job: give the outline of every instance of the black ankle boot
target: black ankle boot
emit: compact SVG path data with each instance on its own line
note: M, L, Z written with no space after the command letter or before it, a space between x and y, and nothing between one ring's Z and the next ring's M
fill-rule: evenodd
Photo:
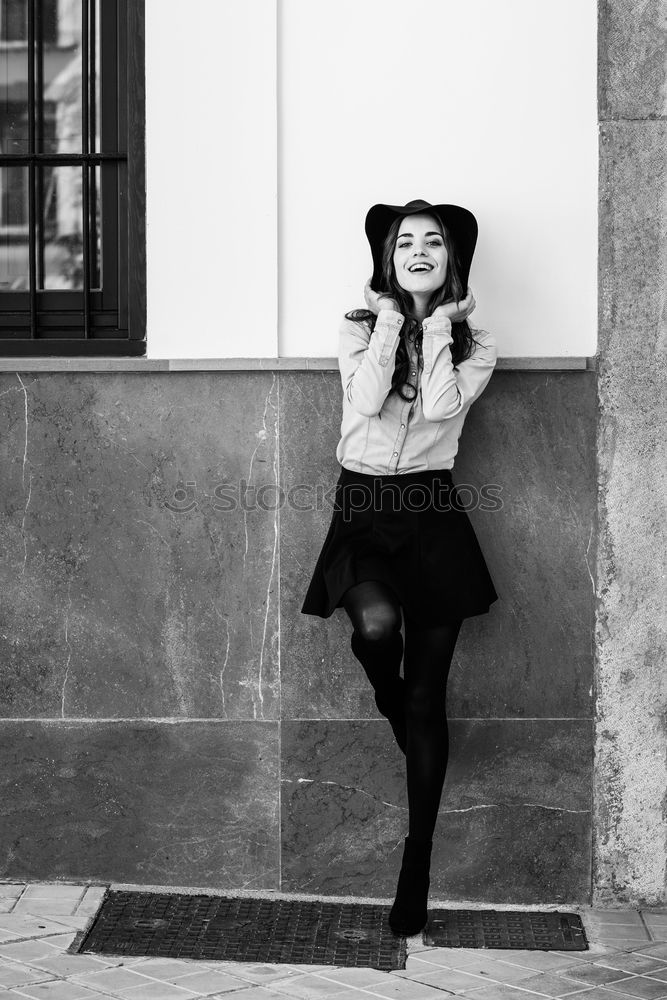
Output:
M375 703L381 714L387 718L391 726L397 743L402 752L406 754L407 740L407 729L405 713L404 692L404 680L399 677L392 689L382 688L375 691Z
M396 897L388 918L392 932L402 936L408 936L416 934L423 929L428 920L427 903L430 880L430 864L432 841L416 841L407 836L404 841L404 849L401 869L399 874Z

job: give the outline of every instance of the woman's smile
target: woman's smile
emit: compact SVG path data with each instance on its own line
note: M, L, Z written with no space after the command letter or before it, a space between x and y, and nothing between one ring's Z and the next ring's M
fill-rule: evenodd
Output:
M446 277L448 256L439 220L428 213L409 215L403 219L396 240L393 257L394 268L398 284L406 291L424 300L444 284Z

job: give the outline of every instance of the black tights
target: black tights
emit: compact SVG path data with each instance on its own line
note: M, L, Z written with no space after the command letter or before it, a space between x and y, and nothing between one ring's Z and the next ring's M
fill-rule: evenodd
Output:
M431 841L436 824L449 753L449 737L446 712L446 685L452 658L462 620L436 627L420 628L405 614L405 651L401 627L401 607L393 590L380 581L368 580L349 588L343 596L343 605L353 625L351 644L354 655L361 661L374 690L402 691L405 707L407 730L406 769L409 816L409 835L413 840ZM400 679L400 665L404 650L404 679Z

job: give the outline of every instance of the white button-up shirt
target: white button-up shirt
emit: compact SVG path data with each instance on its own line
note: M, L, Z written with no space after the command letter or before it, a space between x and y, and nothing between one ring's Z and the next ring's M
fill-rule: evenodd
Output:
M473 354L454 369L450 349L453 340L450 319L427 317L423 323L423 371L413 342L406 342L411 363L408 378L418 389L414 400L403 400L396 391L390 391L403 315L393 310L380 310L372 335L365 324L344 318L339 331L339 365L343 390L343 409L340 439L335 453L339 463L350 470L375 475L395 474L452 468L465 418L470 406L481 394L489 381L496 363L497 349L494 336L487 331L471 328L473 336L480 346L473 344Z

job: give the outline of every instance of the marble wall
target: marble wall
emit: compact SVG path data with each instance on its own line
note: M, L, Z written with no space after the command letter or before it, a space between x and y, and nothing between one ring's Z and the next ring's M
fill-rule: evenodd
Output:
M300 483L335 484L341 391L338 371L197 372L173 373L5 373L0 375L0 459L4 473L0 515L0 733L3 767L0 771L0 878L101 878L142 883L392 896L407 822L404 763L349 645L350 625L341 608L328 621L300 614L300 604L331 514L330 507L301 512L275 492ZM588 901L591 889L591 802L593 771L593 630L596 533L595 372L498 371L465 422L454 481L501 486L502 509L470 513L500 597L489 613L464 622L450 676L451 754L434 847L432 895L443 899L512 902ZM241 504L242 485L255 487Z

